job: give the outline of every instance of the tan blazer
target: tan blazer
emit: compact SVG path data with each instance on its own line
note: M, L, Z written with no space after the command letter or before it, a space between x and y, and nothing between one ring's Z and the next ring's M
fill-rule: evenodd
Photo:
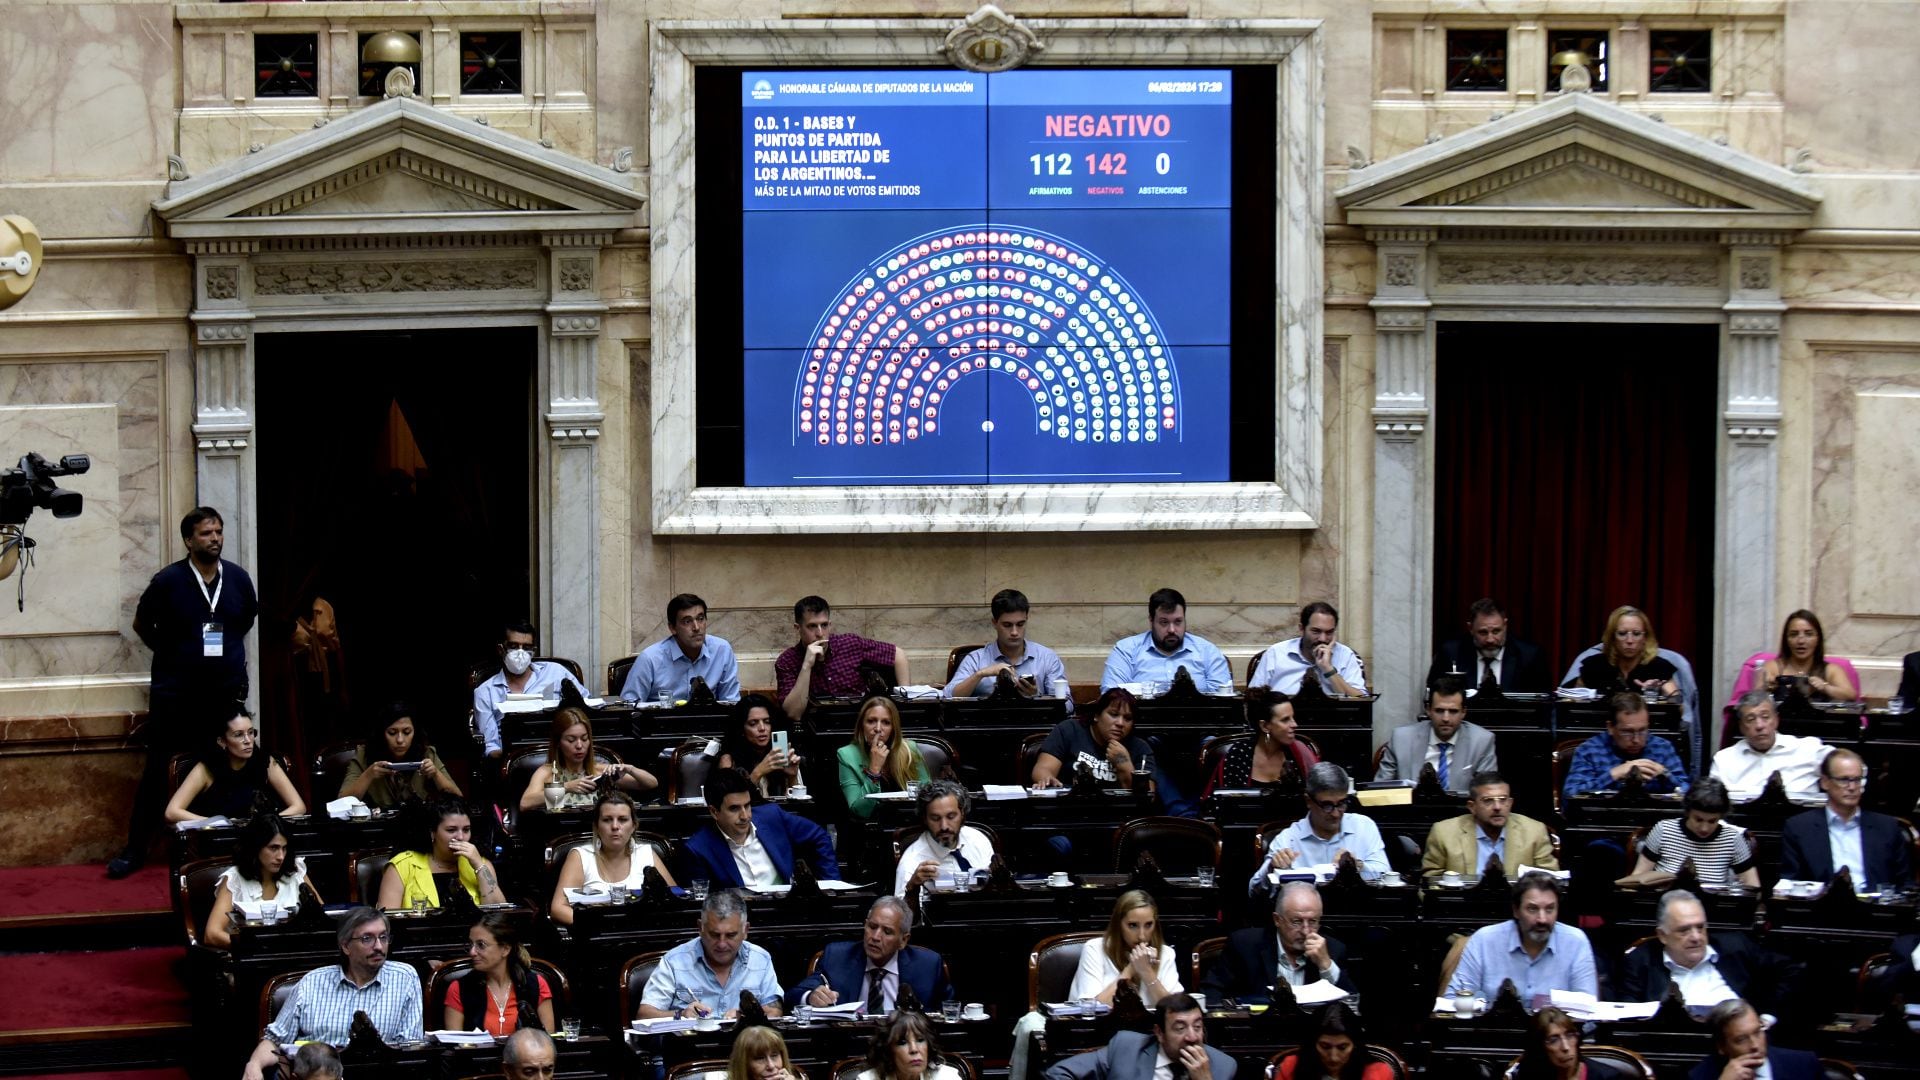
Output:
M1477 872L1478 853L1476 836L1477 826L1472 816L1467 814L1435 823L1429 832L1423 856L1423 873L1431 878L1449 870L1470 876ZM1510 878L1522 864L1550 870L1559 870L1547 829L1540 821L1518 814L1510 814L1505 829L1505 856L1502 863Z

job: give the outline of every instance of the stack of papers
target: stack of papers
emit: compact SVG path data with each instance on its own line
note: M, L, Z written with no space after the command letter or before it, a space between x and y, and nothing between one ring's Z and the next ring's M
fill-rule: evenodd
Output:
M841 1017L852 1018L861 1015L864 1008L864 1002L855 999L841 1002L828 1006L809 1006L812 1016L816 1018L824 1018Z
M329 817L338 820L350 820L355 817L369 817L372 811L360 798L348 796L329 801L325 806Z
M1593 689L1581 687L1559 687L1555 692L1558 697L1564 700L1585 702L1599 700L1599 692Z
M635 1019L631 1025L631 1030L644 1034L664 1034L676 1032L696 1030L701 1020L695 1018L666 1017L651 1019Z
M1660 1002L1631 1003L1598 1001L1593 995L1565 990L1553 990L1550 995L1550 1003L1566 1012L1575 1019L1586 1020L1622 1020L1649 1019L1659 1011Z
M1296 1002L1303 1005L1316 1005L1341 999L1350 996L1348 992L1343 990L1330 981L1320 979L1292 989Z
M819 888L825 892L844 891L856 891L864 886L833 879L826 879L817 882ZM786 895L792 886L783 884L770 886L756 885L745 886L752 893L763 895Z
M598 904L607 904L611 902L612 898L610 893L602 892L597 889L578 889L568 888L564 890L569 903L576 906Z
M921 700L938 699L943 696L943 688L925 684L915 684L917 685L899 686L894 688L894 694L907 700Z
M986 784L982 787L985 798L989 801L1010 801L1024 799L1028 797L1027 789L1019 785Z
M1564 870L1547 870L1522 863L1515 877L1533 873L1544 873L1563 881L1570 881L1570 871Z
M1045 1009L1049 1015L1057 1017L1074 1017L1083 1016L1092 1017L1106 1014L1111 1011L1111 1006L1095 1001L1045 1003Z
M499 706L499 712L504 715L511 714L524 714L537 713L543 710L547 704L543 698L537 695L510 695Z
M437 1030L426 1033L430 1038L439 1043L450 1045L492 1045L495 1041L494 1036L482 1030L473 1031Z
M220 814L215 816L199 820L176 823L176 831L182 833L210 828L229 827L232 823L230 819Z

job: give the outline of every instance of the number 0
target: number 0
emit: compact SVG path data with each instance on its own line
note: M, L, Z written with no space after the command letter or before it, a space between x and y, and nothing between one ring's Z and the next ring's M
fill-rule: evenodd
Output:
M1170 155L1164 151L1156 155L1155 164L1156 172L1161 175L1166 175L1170 170Z

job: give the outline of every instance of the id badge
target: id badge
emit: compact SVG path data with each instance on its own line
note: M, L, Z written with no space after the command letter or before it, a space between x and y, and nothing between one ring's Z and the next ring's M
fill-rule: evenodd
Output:
M202 625L203 657L220 657L224 656L223 627L220 622L207 622Z

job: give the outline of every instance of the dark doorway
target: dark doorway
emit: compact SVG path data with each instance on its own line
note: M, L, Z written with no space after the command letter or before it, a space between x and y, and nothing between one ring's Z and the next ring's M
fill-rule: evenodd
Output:
M263 334L257 341L259 564L261 664L266 727L276 751L309 755L330 741L360 738L374 711L395 700L410 702L417 724L447 758L464 757L469 667L491 656L502 619L527 617L531 606L536 336L532 327L416 331ZM313 650L292 647L296 619L308 614L317 595L332 604L341 648L338 663L315 664Z
M1467 605L1483 595L1496 597L1510 613L1513 635L1541 646L1557 679L1580 651L1599 642L1610 611L1626 603L1646 610L1660 645L1688 657L1703 688L1718 686L1711 669L1719 328L1712 325L1646 325L1472 322L1439 324L1435 413L1435 641L1462 633Z

